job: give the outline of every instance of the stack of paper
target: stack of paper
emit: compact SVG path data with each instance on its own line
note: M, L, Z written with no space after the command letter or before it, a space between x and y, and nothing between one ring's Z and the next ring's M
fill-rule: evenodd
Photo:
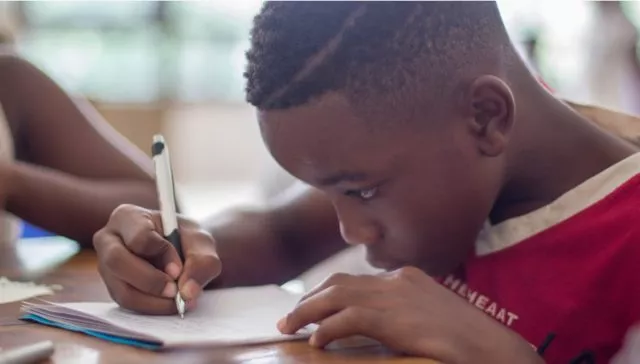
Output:
M192 346L225 346L263 343L293 340L307 338L311 333L311 329L304 329L294 335L283 335L276 328L277 321L292 310L301 296L294 295L276 286L262 286L217 290L205 292L200 298L196 309L187 313L183 319L176 315L170 316L149 316L132 313L119 308L116 303L87 302L67 303L23 303L24 319L69 330L80 332L114 342L152 349Z

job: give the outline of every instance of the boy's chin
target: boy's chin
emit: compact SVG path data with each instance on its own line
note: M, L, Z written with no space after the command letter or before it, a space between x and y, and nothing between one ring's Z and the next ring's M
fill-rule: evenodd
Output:
M371 266L375 268L380 269L387 271L392 271L401 268L406 265L393 260L386 257L373 254L369 251L367 253L366 259Z

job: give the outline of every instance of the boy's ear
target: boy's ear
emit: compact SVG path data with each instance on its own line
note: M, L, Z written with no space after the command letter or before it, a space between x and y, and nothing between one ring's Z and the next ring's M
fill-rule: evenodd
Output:
M515 103L513 95L508 85L499 78L491 75L485 75L474 80L469 87L466 100L468 114L469 126L476 140L479 151L483 154L489 156L497 156L504 152L515 121Z

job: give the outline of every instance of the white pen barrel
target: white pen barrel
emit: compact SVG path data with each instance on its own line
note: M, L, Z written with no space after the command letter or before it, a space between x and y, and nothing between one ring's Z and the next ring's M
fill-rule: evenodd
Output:
M27 364L40 362L50 357L54 351L54 345L50 340L14 349L5 351L0 351L0 364Z
M175 196L175 187L171 165L169 149L161 135L155 135L153 139L152 152L155 167L156 179L163 230L163 235L171 244L176 250L182 262L184 262L184 258L178 226ZM185 304L179 292L175 296L176 306L181 318L184 318Z
M178 226L174 186L169 150L161 135L154 136L152 151L155 168L156 178L156 184L158 192L164 236L177 250L182 259L182 254Z
M174 193L174 183L172 175L169 149L161 136L154 137L153 158L155 166L156 176L156 181L159 197L159 202L161 211L163 226L163 235L168 236L175 230L177 230L176 205Z
M154 157L154 162L156 166L157 174L157 183L158 193L160 196L160 204L163 226L163 233L166 237L170 234L179 227L177 225L175 203L173 189L173 182L171 178L171 174L169 169L168 154L166 147L163 153Z

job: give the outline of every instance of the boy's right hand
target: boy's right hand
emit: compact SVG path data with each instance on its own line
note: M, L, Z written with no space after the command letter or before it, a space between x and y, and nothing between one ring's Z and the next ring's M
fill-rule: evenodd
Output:
M182 248L185 259L184 265L180 260L176 250L162 235L161 213L130 205L122 205L115 209L106 226L94 235L93 241L98 257L100 273L112 298L122 307L144 314L173 314L177 312L174 299L178 288L188 307L193 307L204 286L220 274L221 264L216 252L214 239L195 222L184 218L179 219Z

